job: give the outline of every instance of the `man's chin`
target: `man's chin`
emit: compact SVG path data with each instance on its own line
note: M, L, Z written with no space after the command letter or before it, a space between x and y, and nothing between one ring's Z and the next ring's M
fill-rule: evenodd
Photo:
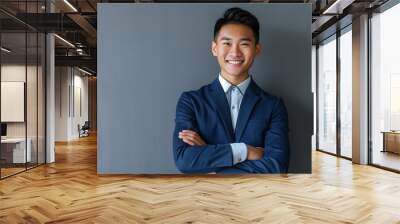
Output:
M244 73L242 72L228 72L228 75L232 77L242 77Z

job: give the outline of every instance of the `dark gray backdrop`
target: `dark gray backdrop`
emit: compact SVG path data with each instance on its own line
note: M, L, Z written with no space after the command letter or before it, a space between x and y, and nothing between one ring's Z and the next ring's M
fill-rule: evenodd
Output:
M289 171L293 173L311 173L311 139L313 123L312 115L311 72L311 4L235 4L231 3L211 4L192 3L188 4L114 4L106 3L98 5L98 156L98 174L128 174L179 173L174 164L172 153L172 137L176 104L181 92L198 88L213 81L219 72L219 67L210 50L214 24L227 8L238 6L250 11L258 17L260 24L260 41L263 46L263 52L256 60L251 71L252 76L261 87L272 94L283 98L288 110L289 118L291 151Z

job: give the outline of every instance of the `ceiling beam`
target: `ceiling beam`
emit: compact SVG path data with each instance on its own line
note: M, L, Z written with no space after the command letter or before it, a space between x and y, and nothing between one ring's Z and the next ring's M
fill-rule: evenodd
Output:
M88 56L55 56L55 65L58 66L78 66L87 67L94 71L96 71L97 66L97 62L96 58Z
M72 13L74 14L70 13L72 14L67 14L67 16L83 29L88 35L90 37L93 39L96 39L93 41L96 41L97 36L97 32L96 28L93 27L87 20L87 19L82 16L83 15Z

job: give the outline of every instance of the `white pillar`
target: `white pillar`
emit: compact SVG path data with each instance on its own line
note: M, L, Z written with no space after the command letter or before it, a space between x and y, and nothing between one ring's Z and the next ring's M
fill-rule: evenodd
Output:
M46 72L46 129L46 163L50 163L55 162L55 146L54 142L55 126L55 47L54 34L50 33L46 35L46 59L47 63ZM52 3L48 0L46 7L48 8L47 12L54 12L54 7Z
M361 15L360 17L353 19L352 28L352 64L353 62L352 71L353 76L352 81L352 93L353 97L352 104L352 161L359 164L368 164L368 38L368 15Z

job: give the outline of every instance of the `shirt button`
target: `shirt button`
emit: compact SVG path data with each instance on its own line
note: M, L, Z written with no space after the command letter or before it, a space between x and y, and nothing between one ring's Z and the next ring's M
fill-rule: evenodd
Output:
M232 106L232 109L235 109L235 106Z

